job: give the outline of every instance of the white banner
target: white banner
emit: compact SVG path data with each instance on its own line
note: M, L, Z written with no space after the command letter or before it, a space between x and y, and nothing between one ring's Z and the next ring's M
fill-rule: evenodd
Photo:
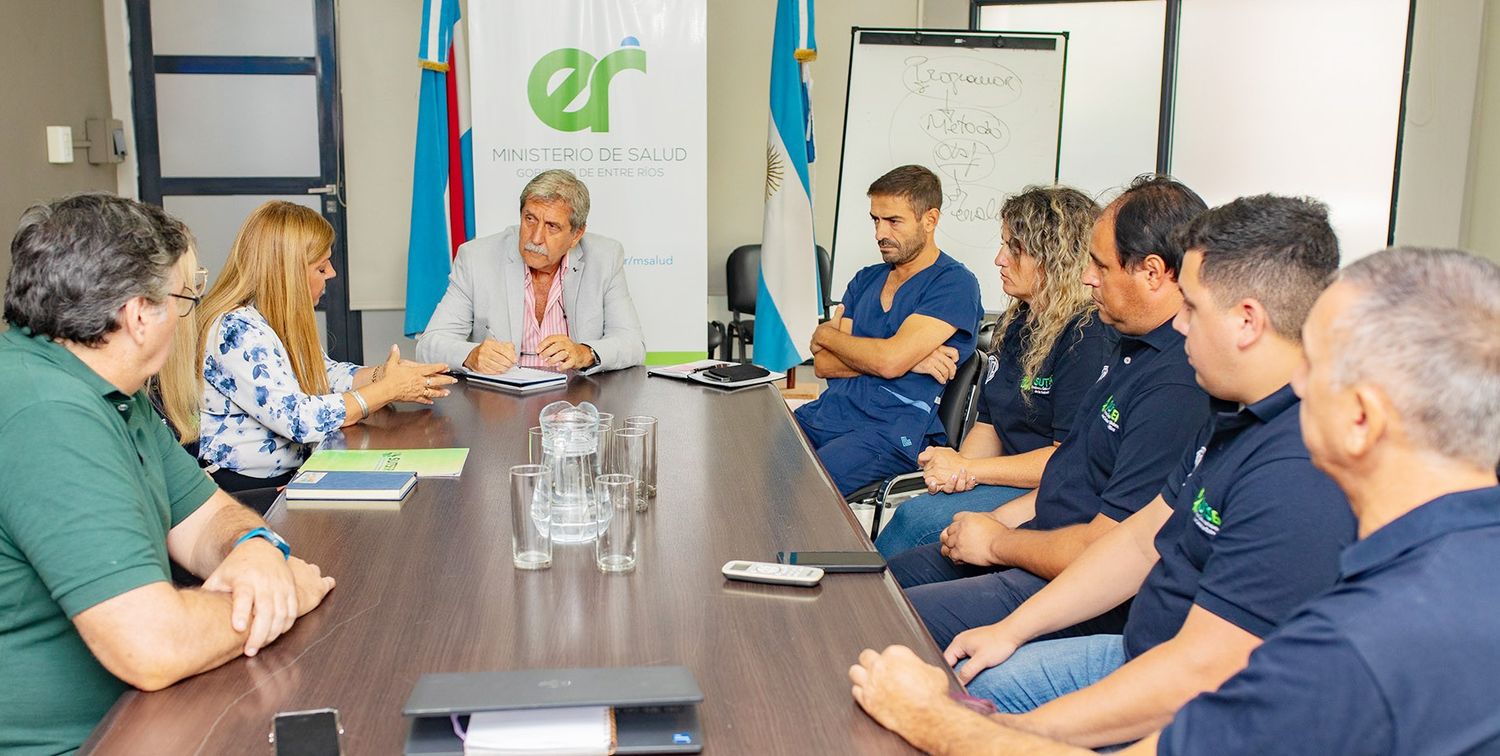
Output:
M544 2L473 0L468 4L476 222L478 235L493 234L518 223L518 196L528 179L551 167L571 170L590 187L591 205L587 230L618 240L624 245L626 275L643 326L650 362L675 362L705 353L707 229L706 182L706 0L548 0Z

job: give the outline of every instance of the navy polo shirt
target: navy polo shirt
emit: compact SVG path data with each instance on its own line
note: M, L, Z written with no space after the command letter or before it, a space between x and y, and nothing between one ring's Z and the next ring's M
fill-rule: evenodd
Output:
M1158 753L1397 754L1495 753L1500 747L1500 707L1495 704L1500 674L1500 488L1492 487L1442 496L1410 512L1347 548L1341 557L1340 582L1284 622L1251 656L1248 666L1216 692L1201 695L1185 706L1160 736Z
M1117 338L1117 333L1091 313L1078 315L1061 332L1034 376L1022 376L1024 354L1031 345L1026 326L1027 310L1022 310L1007 328L996 353L988 355L981 385L977 422L993 425L1000 439L1003 454L1019 454L1050 446L1068 436L1080 401L1095 381ZM1028 383L1031 389L1028 397L1022 394Z
M1174 512L1155 537L1155 546L1160 557L1133 603L1124 630L1125 653L1132 658L1178 634L1193 604L1262 639L1304 602L1331 587L1337 578L1339 551L1354 541L1357 526L1345 496L1331 479L1312 465L1300 432L1299 401L1289 385L1267 397L1242 409L1231 403L1215 402L1218 411L1202 430L1161 493Z
M1044 468L1035 505L1036 516L1022 528L1048 530L1088 522L1101 513L1119 522L1154 500L1183 451L1210 416L1208 395L1199 387L1185 353L1183 336L1173 330L1170 320L1143 336L1121 335L1099 378L1083 397L1073 428Z
M831 379L819 399L798 409L796 415L809 425L837 434L871 430L903 452L914 466L917 455L928 445L946 445L946 435L936 411L944 386L935 377L910 371L894 380L871 375ZM935 262L900 285L887 312L881 305L881 291L893 266L881 263L861 269L848 284L843 300L844 316L852 320L854 337L891 339L910 315L924 315L946 322L957 330L944 344L958 350L960 364L971 356L976 346L978 324L983 314L977 278L961 263L941 252Z

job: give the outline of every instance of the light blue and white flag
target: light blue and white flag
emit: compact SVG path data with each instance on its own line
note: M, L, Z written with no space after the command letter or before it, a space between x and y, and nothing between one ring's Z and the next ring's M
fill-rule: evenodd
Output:
M809 358L808 343L823 309L815 243L809 167L814 158L809 63L816 57L813 0L778 0L771 64L769 122L761 264L754 330L754 362L773 371L785 371Z
M412 337L424 330L446 288L452 260L458 246L474 236L473 175L467 54L458 0L425 0L419 54L421 73L407 270L407 285L404 333Z

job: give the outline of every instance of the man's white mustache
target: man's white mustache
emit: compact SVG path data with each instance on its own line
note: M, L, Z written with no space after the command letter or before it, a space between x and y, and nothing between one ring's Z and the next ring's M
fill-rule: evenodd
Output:
M538 244L528 243L523 246L524 251L546 256L547 252L545 246Z

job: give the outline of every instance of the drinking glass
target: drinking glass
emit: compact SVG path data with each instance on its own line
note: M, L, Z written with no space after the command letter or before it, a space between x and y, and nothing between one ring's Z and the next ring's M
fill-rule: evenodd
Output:
M544 450L542 429L541 426L533 426L528 431L528 462L531 464L539 465L544 463Z
M616 430L613 434L612 445L613 457L610 464L609 472L625 474L633 477L638 481L643 480L646 472L646 447L648 436L647 429L637 426L627 426ZM644 486L638 485L636 489L636 511L641 512L648 511L649 500L645 495Z
M635 506L637 482L634 477L619 472L597 476L595 488L599 503L598 535L595 544L597 568L606 573L629 572L635 568L637 555Z
M603 472L617 472L606 468L610 465L611 455L610 445L612 441L614 426L614 414L605 412L598 412L598 439L601 464L604 468Z
M638 427L646 430L644 472L639 478L642 490L642 496L648 500L654 500L657 494L657 470L658 466L657 453L657 418L652 416L640 415L626 417L624 423L626 427Z
M550 529L550 513L545 486L550 471L543 465L526 464L510 467L510 497L513 555L513 564L517 569L532 570L546 569L552 565L552 543Z

